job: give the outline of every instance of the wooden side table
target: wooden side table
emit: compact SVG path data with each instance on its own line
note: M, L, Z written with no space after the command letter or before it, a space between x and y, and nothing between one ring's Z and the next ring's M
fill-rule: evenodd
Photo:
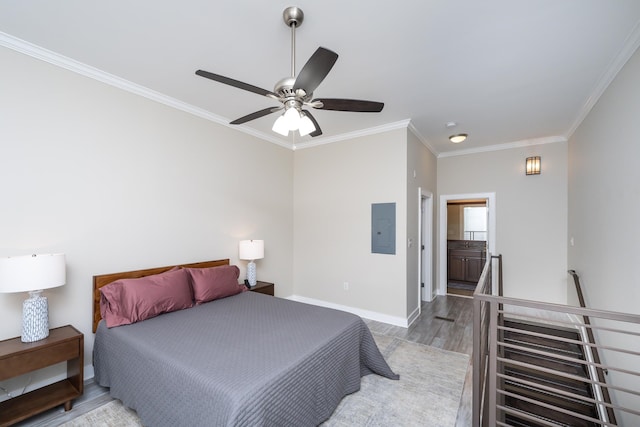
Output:
M83 394L84 338L83 334L68 324L67 326L51 329L48 337L39 341L24 344L19 337L7 340L0 341L0 381L21 375L62 362L67 361L67 378L57 382L10 399L0 403L0 427L8 426L28 418L36 414L63 404L66 411L72 409L72 400Z
M275 285L272 283L260 281L257 281L255 286L248 289L251 291L269 295L274 296L274 289Z

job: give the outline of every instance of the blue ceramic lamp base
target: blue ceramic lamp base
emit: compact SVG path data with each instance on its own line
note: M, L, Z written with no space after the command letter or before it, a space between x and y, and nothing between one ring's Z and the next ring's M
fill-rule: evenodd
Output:
M31 342L38 341L49 336L48 307L48 303L47 298L41 295L41 291L30 291L30 297L23 302L23 317L21 342Z
M247 268L247 281L249 282L249 286L252 287L256 286L257 281L256 270L256 265L254 261L253 260L248 263Z

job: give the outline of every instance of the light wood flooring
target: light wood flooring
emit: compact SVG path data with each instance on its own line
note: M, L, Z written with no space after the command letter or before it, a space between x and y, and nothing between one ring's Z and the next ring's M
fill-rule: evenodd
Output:
M371 331L375 333L398 337L411 341L455 352L463 353L472 356L472 322L473 300L467 297L448 295L436 297L433 302L423 302L421 315L408 329L370 320L365 320ZM84 394L74 402L73 409L65 413L62 407L53 409L16 425L20 427L54 427L71 420L100 406L112 400L108 393L108 389L98 386L92 379L85 382ZM470 363L468 368L462 397L457 418L456 427L466 427L471 425L471 404L472 372Z

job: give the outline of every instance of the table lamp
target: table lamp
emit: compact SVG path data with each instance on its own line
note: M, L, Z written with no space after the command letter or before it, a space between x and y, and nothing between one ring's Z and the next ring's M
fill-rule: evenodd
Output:
M0 258L0 293L29 292L29 297L23 303L22 342L33 342L46 338L49 334L48 307L47 298L41 295L42 290L64 285L66 281L65 260L65 254L41 254L35 255Z
M242 240L239 244L239 258L242 260L248 260L250 261L247 266L247 271L246 275L249 287L253 287L257 284L256 271L256 265L254 261L255 260L264 258L264 240Z

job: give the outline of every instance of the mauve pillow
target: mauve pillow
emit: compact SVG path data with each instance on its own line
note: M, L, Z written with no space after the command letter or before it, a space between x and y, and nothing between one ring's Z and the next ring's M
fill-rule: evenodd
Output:
M120 279L105 286L100 289L101 295L100 305L102 318L105 319L107 327L111 327L129 324L151 318L163 313L189 308L193 306L193 297L189 281L189 274L184 269L174 269L163 273L134 279Z
M217 299L235 295L247 290L246 286L238 284L239 269L235 264L215 267L205 268L184 268L188 272L191 278L191 282L195 303L200 304Z

